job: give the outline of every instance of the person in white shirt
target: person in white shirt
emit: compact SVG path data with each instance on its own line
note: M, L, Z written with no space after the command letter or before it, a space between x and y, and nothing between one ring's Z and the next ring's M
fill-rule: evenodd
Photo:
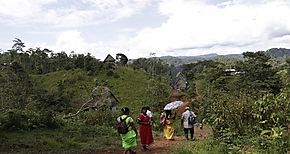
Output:
M151 111L149 106L147 106L146 109L147 109L146 113L149 118L152 119L153 115Z
M152 127L154 120L153 119L153 115L152 111L151 111L149 106L146 106L147 112L146 110L146 114L150 119L150 124Z
M182 113L181 120L181 124L184 130L184 134L186 139L188 140L188 130L190 133L190 139L192 140L194 136L194 125L189 123L189 116L192 115L196 118L196 116L194 112L189 109L191 108L187 107L185 108L185 112Z

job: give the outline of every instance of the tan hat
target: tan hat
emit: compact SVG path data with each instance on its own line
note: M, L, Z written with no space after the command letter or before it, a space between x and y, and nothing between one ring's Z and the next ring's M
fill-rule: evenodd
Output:
M185 107L185 110L189 110L190 109L187 105L187 107Z

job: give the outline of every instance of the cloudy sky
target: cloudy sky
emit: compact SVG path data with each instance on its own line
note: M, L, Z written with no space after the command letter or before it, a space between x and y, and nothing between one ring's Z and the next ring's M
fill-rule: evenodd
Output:
M182 56L199 55L211 53L226 54L248 51L266 50L275 47L290 48L290 0L0 0L0 48L4 51L11 48L13 38L19 38L25 43L28 48L33 48L37 47L50 49L56 52L65 51L68 53L75 50L75 53L91 53L96 57L102 59L109 53L113 55L120 52L125 54L129 58L148 57L150 53L154 52L158 56L170 55L173 56Z

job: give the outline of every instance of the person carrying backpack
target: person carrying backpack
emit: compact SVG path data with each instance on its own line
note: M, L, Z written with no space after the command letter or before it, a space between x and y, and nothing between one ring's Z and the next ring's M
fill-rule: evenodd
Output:
M135 126L133 118L129 116L130 111L128 107L125 107L121 109L121 110L123 114L119 117L117 119L117 124L118 122L117 129L119 134L122 140L122 147L125 149L124 154L134 154L136 153L134 149L137 147L137 140L136 142L137 134L138 134Z
M182 113L181 120L181 124L184 130L184 134L187 141L188 139L188 130L190 133L190 139L193 140L194 134L194 125L196 120L196 116L197 117L193 111L191 111L189 107L186 107L184 112Z

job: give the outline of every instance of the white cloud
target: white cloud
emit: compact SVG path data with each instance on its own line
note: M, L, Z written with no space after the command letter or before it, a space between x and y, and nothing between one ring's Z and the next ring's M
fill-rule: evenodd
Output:
M55 44L39 43L41 45L48 45L45 47L58 51L64 50L69 52L73 50L79 53L83 53L90 52L97 57L101 58L105 56L109 53L113 55L121 51L130 58L147 57L150 52L155 52L157 56L166 55L198 55L216 52L222 54L234 53L246 51L261 50L265 50L274 47L289 47L290 43L290 1L286 0L179 0L84 0L80 1L76 0L67 1L57 0L40 0L36 1L32 0L4 0L0 2L0 23L14 27L25 25L29 27L33 26L42 27L41 31L52 32L49 37L58 33L56 37ZM167 17L167 20L158 27L150 27L150 21L145 21L141 23L121 23L124 22L135 22L141 20L136 20L138 12L143 17L148 15L148 18L154 15ZM159 15L154 12L141 12L143 11L154 10L158 5ZM140 24L149 26L139 31L140 27L133 27ZM94 39L93 36L85 37L89 35L99 35L95 42L87 38ZM96 27L97 31L92 26L99 23L107 23L102 26ZM39 29L32 28L33 33L39 33ZM82 25L89 25L89 29L85 30L81 28L88 28ZM46 27L60 27L62 28L52 29ZM118 30L110 30L110 28L121 28ZM65 28L76 29L63 31ZM118 19L122 25L117 25ZM45 39L48 34L43 35ZM92 34L87 34L89 30ZM82 32L87 35L82 36ZM106 35L107 31L111 35ZM39 34L34 36L43 36ZM149 6L154 8L148 9Z
M82 0L84 3L93 5L94 7L103 12L107 12L107 15L112 15L111 18L111 20L116 20L122 18L129 17L141 10L150 4L152 0Z
M0 1L0 16L4 17L19 18L23 18L32 16L36 13L40 12L41 10L41 6L44 5L56 2L56 0L40 0L36 1L30 0L2 0L4 1Z
M64 31L58 32L55 38L54 43L40 42L28 42L25 40L23 40L27 46L25 50L29 48L33 48L38 47L42 49L46 48L51 50L55 52L55 53L59 52L64 51L68 54L70 54L72 50L73 52L79 54L85 54L90 53L98 59L99 59L103 60L107 55L108 54L112 54L110 55L114 56L118 53L122 53L126 55L129 59L141 57L148 57L149 54L141 50L135 49L131 50L133 49L128 45L131 44L127 41L130 39L125 36L121 36L109 42L105 42L99 41L97 42L91 41L82 36L81 32L77 30L68 30ZM3 49L6 50L8 49Z
M73 0L68 3L63 4L65 1L57 0L5 0L0 1L0 23L5 24L9 24L13 26L20 25L25 25L42 24L46 26L59 27L78 27L84 25L95 24L107 22L112 22L120 19L129 17L137 13L151 3L151 0L83 0L81 1Z
M85 54L90 53L97 58L102 60L108 55L106 54L110 54L113 56L118 53L123 53L129 57L127 58L135 58L140 56L135 52L131 52L130 49L129 49L124 46L119 45L121 44L125 44L125 43L127 39L125 38L119 38L119 41L107 43L101 42L94 43L84 39L80 31L74 30L69 30L67 31L63 31L59 33L56 39L56 43L54 45L50 45L43 43L35 45L38 47L47 48L52 50L55 52L65 51L68 54L72 51L79 54Z
M69 52L74 51L77 53L81 53L85 54L86 53L90 53L95 50L101 46L102 46L102 43L97 44L95 43L89 43L86 41L84 39L81 35L81 32L80 32L76 30L70 30L66 31L60 32L56 39L56 44L50 47L52 49L59 52L60 51L64 51ZM101 53L100 53L101 55L103 54Z
M138 30L135 28L124 28L119 30L122 32L136 32Z
M233 1L222 7L209 3L205 3L201 1L175 0L165 0L160 3L160 12L168 17L168 19L161 27L155 28L148 28L140 31L136 37L132 39L132 44L134 44L136 48L145 50L148 49L158 51L164 55L168 51L181 55L186 54L195 55L214 52L223 53L225 51L236 51L255 50L259 48L264 50L273 46L286 45L290 46L290 43L281 43L282 40L288 40L288 36L283 39L284 36L290 35L290 2L282 0L270 1L260 1L253 3L249 3L252 1Z

